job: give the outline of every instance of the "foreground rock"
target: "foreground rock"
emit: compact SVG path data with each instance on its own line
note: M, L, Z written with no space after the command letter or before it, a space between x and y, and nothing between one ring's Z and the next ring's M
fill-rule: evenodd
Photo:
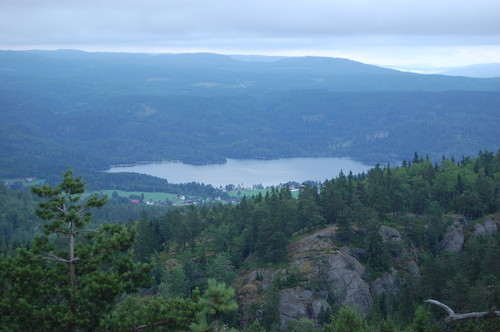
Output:
M346 247L339 247L335 245L335 227L330 227L304 237L292 243L289 249L289 263L286 268L279 269L271 268L261 268L250 271L239 279L238 296L242 321L247 323L251 322L256 318L261 318L265 310L269 310L268 302L272 299L273 288L280 325L280 329L285 330L288 320L297 320L301 318L306 318L317 320L322 311L327 311L332 303L357 307L362 312L367 314L373 302L369 283L365 279L365 267L350 254L350 250Z

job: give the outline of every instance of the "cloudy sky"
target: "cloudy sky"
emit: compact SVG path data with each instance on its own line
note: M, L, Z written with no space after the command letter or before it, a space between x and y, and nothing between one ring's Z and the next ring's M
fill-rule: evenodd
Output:
M211 52L228 54L309 55L344 57L368 63L386 65L427 64L437 66L455 66L482 63L500 62L500 0L194 0L0 0L0 49L78 49L90 51L115 51L156 53Z

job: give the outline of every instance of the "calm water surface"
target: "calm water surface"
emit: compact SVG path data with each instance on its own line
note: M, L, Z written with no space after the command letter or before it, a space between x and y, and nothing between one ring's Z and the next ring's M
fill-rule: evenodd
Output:
M196 182L210 184L217 187L232 184L244 187L250 187L255 184L261 184L265 186L277 185L291 181L301 182L309 180L318 181L335 178L341 170L347 175L351 170L354 175L368 170L373 167L348 158L286 158L271 160L258 160L246 159L242 160L230 159L224 164L196 166L175 162L156 164L149 164L121 167L113 167L107 172L130 172L146 174L166 179L171 183L179 183Z

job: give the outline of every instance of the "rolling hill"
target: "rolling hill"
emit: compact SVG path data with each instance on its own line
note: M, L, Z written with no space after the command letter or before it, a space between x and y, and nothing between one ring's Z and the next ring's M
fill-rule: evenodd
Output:
M0 177L24 176L58 173L69 164L82 169L104 168L111 164L130 163L146 160L180 160L193 163L225 162L225 158L272 158L298 156L348 156L365 161L382 163L410 158L415 151L435 159L445 156L475 155L479 150L497 150L500 142L500 78L487 79L406 73L364 64L346 59L308 57L279 59L269 62L241 61L229 56L213 54L159 54L89 53L71 50L56 51L0 51L0 106L2 118L0 125Z

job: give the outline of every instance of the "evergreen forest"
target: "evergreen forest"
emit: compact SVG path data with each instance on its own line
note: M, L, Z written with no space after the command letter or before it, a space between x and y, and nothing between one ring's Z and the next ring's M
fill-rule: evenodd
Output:
M35 185L30 190L0 185L0 290L0 331L381 331L498 331L499 318L493 318L500 305L500 152L481 151L476 157L446 158L434 162L417 154L399 166L377 165L367 172L357 175L341 173L336 177L321 183L302 183L296 195L288 186L274 187L261 194L245 197L237 204L218 203L167 208L157 212L142 207L136 217L113 223L118 209L108 211L108 223L95 216L114 200L86 193L85 179L68 169L58 183ZM482 319L452 320L444 309L424 301L430 299L444 303L457 313L486 312Z

